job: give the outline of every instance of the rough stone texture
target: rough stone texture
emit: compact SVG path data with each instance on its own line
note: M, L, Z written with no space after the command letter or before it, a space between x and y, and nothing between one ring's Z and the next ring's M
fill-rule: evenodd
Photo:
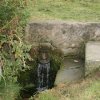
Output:
M100 42L95 42L91 41L87 43L86 46L86 54L85 58L86 62L85 60L86 66L85 64L86 68L86 75L90 73L96 69L100 68Z
M69 55L76 55L81 56L79 55L83 56L81 55L85 56L84 55L85 48L84 50L85 44L86 42L91 40L95 41L99 41L100 39L100 23L89 23L73 22L57 21L33 21L35 22L30 22L27 26L25 35L24 39L27 44L33 44L38 42L42 43L40 42L47 42L52 43L50 44L56 48L61 49L66 56Z
M85 74L85 71L84 62L78 59L65 59L63 63L63 67L58 71L55 82L55 85L57 85L61 83L67 83L77 81L83 78Z

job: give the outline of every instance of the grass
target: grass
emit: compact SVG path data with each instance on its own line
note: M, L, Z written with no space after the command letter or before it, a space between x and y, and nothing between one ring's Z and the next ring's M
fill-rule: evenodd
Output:
M61 20L76 21L100 21L100 0L34 0L34 7L32 8L31 19L32 20L44 20L42 19L48 20L53 19L53 20L57 19Z
M34 100L59 100L59 96L57 96L57 93L56 95L54 91L44 91L43 93L39 93L41 94L38 96L39 97ZM53 95L53 93L54 93L54 94Z
M50 90L49 90L42 92L39 94L35 96L35 100L100 100L100 81L99 76L100 78L100 72L98 71L96 72L92 75L88 77L81 82L76 83L72 84L61 84L58 86ZM33 100L32 98L31 100Z
M1 86L4 84L0 84L0 100L15 100L20 94L19 93L21 86L20 88L18 84L10 83L9 84L7 83L5 87Z

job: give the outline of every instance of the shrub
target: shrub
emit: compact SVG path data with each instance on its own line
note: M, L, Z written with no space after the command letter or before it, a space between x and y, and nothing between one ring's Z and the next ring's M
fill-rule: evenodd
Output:
M15 99L14 95L20 90L19 87L19 85L16 85L17 81L17 75L20 70L24 70L28 68L28 66L26 64L26 59L31 59L29 55L28 56L28 52L30 48L30 46L25 45L23 41L24 29L25 26L27 22L30 15L30 11L32 6L31 5L32 0L0 0L0 54L1 60L3 64L3 76L6 82L0 81L1 82L0 87L3 89L0 89L0 94L4 94L2 96L4 100L13 100ZM4 83L6 83L6 86L4 86ZM8 93L9 90L9 95Z

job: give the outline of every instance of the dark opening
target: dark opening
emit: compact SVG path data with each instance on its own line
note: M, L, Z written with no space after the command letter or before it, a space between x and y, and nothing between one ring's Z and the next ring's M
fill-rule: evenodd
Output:
M27 71L21 72L20 72L18 77L18 81L21 85L23 87L20 92L20 96L23 98L28 98L36 93L36 92L45 90L46 89L50 89L55 86L54 85L54 84L57 72L59 69L61 64L60 60L57 59L59 59L58 55L56 55L55 59L54 57L54 55L55 57L54 52L51 51L46 48L42 48L44 47L38 49L38 53L37 58L33 61L27 61L27 63L30 67L30 69L25 70ZM58 54L56 53L55 54Z

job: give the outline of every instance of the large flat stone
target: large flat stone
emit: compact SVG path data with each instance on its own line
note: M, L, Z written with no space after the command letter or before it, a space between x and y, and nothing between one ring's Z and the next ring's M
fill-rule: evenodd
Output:
M77 81L83 78L85 74L84 68L85 70L84 66L84 62L82 60L76 59L64 59L62 68L58 71L55 82L55 85L58 85L64 83L68 83Z
M93 42L95 41L91 41L87 43L86 46L86 51L85 62L86 66L85 64L86 68L86 75L90 73L98 68L100 68L100 42L95 42L97 41Z
M36 21L30 22L27 26L25 35L24 39L26 43L31 44L35 43L36 42L48 42L52 44L53 46L59 49L61 49L66 56L69 55L81 56L83 55L84 57L84 51L85 51L84 47L86 42L92 40L100 40L100 23L92 22L94 23L86 23L78 22L74 22L58 21L50 20L48 21Z

